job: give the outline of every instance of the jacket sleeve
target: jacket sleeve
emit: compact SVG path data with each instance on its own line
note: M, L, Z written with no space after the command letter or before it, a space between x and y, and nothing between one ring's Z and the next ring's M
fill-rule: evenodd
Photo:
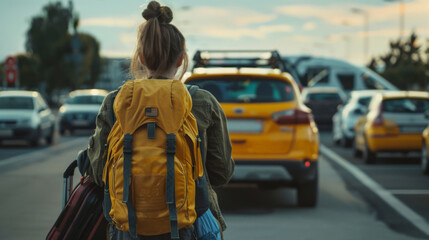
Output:
M102 178L103 168L106 161L106 156L107 138L110 132L112 125L110 118L112 102L112 94L110 94L105 97L99 112L96 118L96 128L94 134L89 138L88 151L88 155L90 162L90 166L87 172L94 180L97 185L103 186Z
M231 178L234 170L234 162L231 156L232 149L228 131L226 117L221 107L215 98L211 95L212 101L211 108L211 115L212 121L211 125L207 128L207 154L206 167L211 185L216 186L227 184Z

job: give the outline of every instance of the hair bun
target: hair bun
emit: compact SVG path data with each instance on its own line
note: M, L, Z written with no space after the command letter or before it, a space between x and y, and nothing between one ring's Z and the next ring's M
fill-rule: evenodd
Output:
M170 8L166 6L162 6L157 2L155 1L151 1L148 5L146 9L142 12L142 15L144 19L149 20L153 18L157 18L160 23L169 23L171 22L173 18L173 14Z

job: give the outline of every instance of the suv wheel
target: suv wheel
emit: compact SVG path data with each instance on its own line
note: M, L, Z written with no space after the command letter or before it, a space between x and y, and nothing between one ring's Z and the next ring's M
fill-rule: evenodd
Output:
M297 195L298 205L302 207L315 207L317 203L318 188L318 184L317 175L315 180L306 182L299 185L297 189Z
M54 125L52 125L49 135L46 137L46 141L48 144L52 144L53 142L54 137L55 129Z
M429 163L428 150L424 141L423 141L422 145L421 158L421 165L423 173L427 175L429 174Z
M40 144L39 143L41 136L41 130L39 126L36 131L36 133L34 139L33 138L30 142L31 146L36 147Z

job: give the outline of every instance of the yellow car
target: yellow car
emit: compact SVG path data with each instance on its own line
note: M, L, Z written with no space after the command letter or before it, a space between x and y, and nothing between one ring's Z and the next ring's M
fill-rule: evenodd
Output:
M423 138L421 152L421 164L422 170L424 174L429 174L429 150L428 152L429 146L429 124L428 127L424 130L423 134ZM427 114L428 117L427 118L429 119L429 114ZM429 111L427 112L429 113Z
M232 154L236 164L235 172L231 181L235 183L256 183L263 187L282 187L287 186L297 188L298 204L302 206L315 206L317 202L318 180L318 170L317 163L319 151L319 141L318 130L313 120L311 110L304 105L301 99L298 85L289 74L281 72L277 69L227 68L201 68L196 70L185 80L186 84L196 85L212 93L219 101L228 119L228 126L233 150Z
M355 155L363 155L365 163L375 163L378 152L401 152L420 151L422 144L421 135L426 126L428 121L425 117L425 111L429 110L429 93L425 92L411 91L394 91L379 93L373 97L369 106L367 114L361 117L357 122L355 126L355 145L354 147Z

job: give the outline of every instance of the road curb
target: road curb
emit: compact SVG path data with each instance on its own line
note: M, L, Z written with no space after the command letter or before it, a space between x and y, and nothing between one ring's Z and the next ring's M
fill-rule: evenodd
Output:
M394 211L400 216L408 221L413 226L423 234L427 237L429 236L429 226L428 222L414 211L404 204L399 200L390 192L377 183L371 178L366 174L358 168L325 146L321 144L320 149L321 154L327 158L328 160L344 170L362 185L368 192L374 196L377 200L372 203L377 206L377 201L381 201L390 208Z

